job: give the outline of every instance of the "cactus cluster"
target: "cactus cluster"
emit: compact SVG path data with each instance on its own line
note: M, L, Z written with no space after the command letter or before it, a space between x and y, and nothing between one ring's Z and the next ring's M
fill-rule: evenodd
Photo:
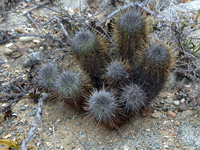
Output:
M158 41L149 42L148 39L148 24L145 18L133 11L128 11L115 18L113 25L112 38L116 44L114 56L110 54L109 44L103 36L91 31L83 29L79 29L71 40L71 50L70 50L73 60L78 67L63 69L56 69L60 67L52 64L47 64L41 68L38 74L39 85L42 85L44 89L50 89L56 93L56 98L79 110L87 111L87 113L96 123L112 129L116 129L126 122L129 118L135 114L140 114L142 110L148 107L153 98L155 98L164 86L173 63L171 48L166 45L166 43L161 43Z

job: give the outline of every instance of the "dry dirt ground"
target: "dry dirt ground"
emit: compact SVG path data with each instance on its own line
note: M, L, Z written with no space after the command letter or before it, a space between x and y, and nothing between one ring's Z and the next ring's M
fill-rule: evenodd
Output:
M137 116L134 117L118 130L109 130L97 125L83 112L77 112L70 108L63 106L63 104L58 102L54 103L48 101L43 103L42 113L42 117L31 140L27 145L31 147L36 146L41 150L46 149L62 149L69 150L73 149L78 150L88 149L99 150L121 150L144 149L144 150L151 149L175 149L179 150L184 149L199 149L198 144L200 145L200 136L199 132L200 124L200 118L197 110L193 110L191 106L185 111L178 111L178 107L170 102L174 102L176 97L177 89L171 87L171 78L165 88L151 104L151 112L147 117ZM9 119L11 120L3 121L0 125L0 138L8 140L9 139L15 140L17 132L19 139L23 139L23 130L27 134L30 130L31 126L38 108L38 104L36 104L29 98L23 98L14 106L12 111L14 115ZM28 4L27 8L24 3L24 8L17 7L16 11L11 11L7 21L11 23L7 26L10 31L17 29L25 33L38 33L36 27L29 22L23 12L31 8L32 4ZM2 74L10 69L15 75L21 75L30 68L24 69L17 62L10 68L8 63L1 66ZM48 15L42 14L47 10L39 9L33 10L33 16L37 19L48 21L55 12L47 11ZM32 48L35 52L42 46L34 42L22 43L17 38L15 43L26 52L26 48ZM1 54L0 55L5 61L12 62L13 60L3 54L3 50L8 43L0 45ZM110 7L110 11L121 7L120 3L115 7ZM48 28L41 31L44 33L50 32ZM189 94L184 102L188 105ZM0 25L4 29L6 27L5 22ZM21 16L21 23L15 18ZM48 5L48 7L57 7L52 4ZM181 131L184 127L188 132ZM47 48L54 49L47 44ZM189 90L192 85L187 85ZM19 55L17 51L15 55ZM52 12L49 15L48 12Z

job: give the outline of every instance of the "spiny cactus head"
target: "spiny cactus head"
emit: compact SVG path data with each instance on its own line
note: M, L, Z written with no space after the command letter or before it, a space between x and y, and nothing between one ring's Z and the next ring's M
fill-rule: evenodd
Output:
M117 27L118 31L127 36L131 36L130 35L134 36L141 35L144 30L146 30L146 23L144 19L140 15L135 12L131 11L130 11L128 12L127 12L120 16L120 17L117 23Z
M95 90L94 90L91 95L88 96L87 101L87 105L86 109L90 114L96 122L106 127L111 128L117 128L120 123L119 118L117 118L119 113L119 106L117 102L116 103L116 98L113 93L105 90L105 88L99 91Z
M105 75L103 75L104 80L105 78L106 84L111 85L111 87L116 87L118 82L123 82L127 79L129 78L129 73L131 69L131 68L127 61L115 60L111 62L107 65Z
M81 78L80 73L78 73L74 71L66 70L68 71L64 71L59 75L57 77L55 84L56 89L58 92L59 93L65 96L65 98L70 98L75 96L76 94L77 96L77 91L78 93L80 89L81 91L81 86L82 82Z
M54 88L54 83L55 79L59 72L58 73L58 68L56 64L50 63L43 65L40 69L38 73L37 79L38 81L38 85L42 87L47 90L50 90L53 86Z
M163 43L159 43L161 42L155 40L148 44L142 44L144 49L144 51L142 51L140 55L141 63L143 62L141 61L145 61L145 64L150 67L163 68L167 69L168 72L171 67L172 67L173 60L172 51L173 50L172 47L168 47L165 42Z
M122 88L122 90L123 90L119 99L119 101L123 106L124 104L124 109L126 113L133 112L133 113L137 113L143 108L145 108L147 101L146 93L141 89L141 87L136 84L132 83Z
M83 30L84 29L80 29L75 35L73 39L72 40L72 46L73 52L76 52L74 53L81 55L81 54L90 55L88 54L94 52L98 43L97 40L96 36L92 32Z

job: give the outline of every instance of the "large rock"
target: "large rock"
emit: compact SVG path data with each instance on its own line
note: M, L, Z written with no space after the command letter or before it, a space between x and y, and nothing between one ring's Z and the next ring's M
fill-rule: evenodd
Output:
M190 122L183 122L180 127L179 131L177 133L177 138L179 142L180 143L182 148L185 149L195 150L200 148L200 128L194 126L190 124L188 123Z
M26 57L25 55L25 58L23 66L25 68L31 67L31 65L36 64L42 63L41 62L43 59L43 54L40 52L35 52L30 54L29 53Z

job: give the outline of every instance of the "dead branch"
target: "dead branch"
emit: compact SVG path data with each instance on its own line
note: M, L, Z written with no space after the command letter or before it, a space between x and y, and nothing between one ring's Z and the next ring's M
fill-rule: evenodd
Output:
M32 124L31 130L30 131L27 135L25 139L22 141L21 148L23 150L27 150L26 145L30 140L33 135L36 128L37 124L40 120L42 116L42 113L43 101L46 97L47 96L40 98L39 102L38 103L38 110L35 118Z

